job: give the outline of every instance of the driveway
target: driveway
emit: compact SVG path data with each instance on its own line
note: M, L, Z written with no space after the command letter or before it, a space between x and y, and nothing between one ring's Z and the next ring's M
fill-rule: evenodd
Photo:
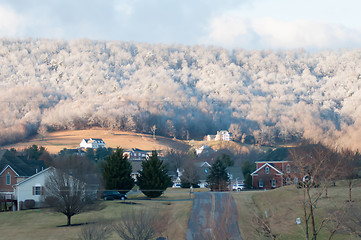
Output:
M204 192L200 193L195 193L195 196L186 234L186 240L242 240L238 225L238 213L236 205L232 196L227 192Z

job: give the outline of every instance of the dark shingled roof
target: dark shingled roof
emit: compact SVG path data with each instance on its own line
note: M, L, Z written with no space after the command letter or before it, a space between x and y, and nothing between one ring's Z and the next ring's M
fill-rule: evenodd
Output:
M283 161L288 160L288 158L289 150L293 148L288 148L282 147L284 148L278 148L274 150L262 158L257 161Z
M43 162L38 160L29 160L24 156L16 156L16 154L8 150L4 149L0 151L0 172L8 165L9 165L21 176L28 177L34 175L38 170L38 172L45 168L45 166Z

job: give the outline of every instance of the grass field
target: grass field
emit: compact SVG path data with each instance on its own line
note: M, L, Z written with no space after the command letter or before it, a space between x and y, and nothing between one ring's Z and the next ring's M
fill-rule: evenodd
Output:
M119 218L125 210L142 208L151 209L161 214L166 213L170 216L167 230L165 233L171 240L184 240L189 217L192 205L191 197L188 190L184 189L169 189L160 197L152 200L146 199L142 193L129 195L129 199L125 202L131 202L135 204L125 204L121 201L100 201L99 210L95 211L86 212L76 215L72 219L73 226L67 227L63 226L66 222L66 218L63 214L55 213L47 209L40 209L28 210L17 212L0 212L0 239L76 239L81 229L81 224L88 222L106 221L113 222ZM111 239L120 239L115 233Z
M267 211L268 219L273 232L279 237L276 239L294 239L292 240L304 239L304 234L303 225L297 225L295 221L297 217L302 218L303 213L301 204L302 194L302 190L296 189L293 185L268 191L254 191L236 192L232 193L237 205L239 214L239 224L243 239L247 240L260 239L265 239L256 234L256 228L260 227L255 225L252 220L256 215L261 216L265 216L265 211ZM321 219L325 218L330 211L337 209L343 206L348 198L348 189L344 181L339 181L335 187L330 187L328 191L328 198L322 197L318 203L315 211L316 221L318 225ZM354 204L358 205L361 204L361 180L358 180L353 189L353 196ZM357 238L350 238L346 233L337 233L333 239L359 239ZM324 229L320 234L318 239L328 239L329 231Z
M73 149L78 147L83 138L102 138L108 147L117 148L115 147L120 147L124 149L137 148L144 150L161 150L174 149L187 151L189 149L189 145L180 140L173 139L157 136L154 140L152 135L129 132L117 131L111 131L104 129L89 129L87 130L78 130L60 131L48 133L44 136L38 136L23 142L15 144L4 146L4 148L13 148L21 150L34 144L36 145L45 147L50 153L57 153L64 148Z
M184 240L191 209L193 196L190 196L188 189L173 189L169 188L160 198L148 200L142 193L131 194L126 202L131 202L135 204L125 204L120 201L100 201L99 209L82 213L73 217L71 223L75 226L65 227L66 219L64 215L50 211L49 209L40 209L28 210L17 212L0 212L0 239L76 239L81 229L81 224L88 222L94 222L103 221L116 222L124 211L141 208L152 209L161 215L164 214L169 216L167 223L167 230L163 235L172 240ZM266 239L256 234L256 229L260 227L252 221L255 215L264 215L267 210L269 221L273 232L282 240L291 239L293 240L304 239L302 225L297 225L294 220L298 217L302 217L302 211L300 203L301 191L292 186L272 190L266 191L244 191L231 193L236 202L239 216L239 225L242 236L244 240ZM317 205L316 212L316 222L326 216L328 210L331 210L344 204L348 196L346 183L341 181L337 183L336 187L330 188L328 192L329 198L322 198ZM353 194L354 204L361 204L361 181L358 181L353 189ZM356 239L341 233L336 235L333 239L339 240L344 239ZM328 239L329 231L325 230L320 234L319 239ZM119 239L119 237L114 233L111 239ZM195 189L195 191L208 191L208 189Z

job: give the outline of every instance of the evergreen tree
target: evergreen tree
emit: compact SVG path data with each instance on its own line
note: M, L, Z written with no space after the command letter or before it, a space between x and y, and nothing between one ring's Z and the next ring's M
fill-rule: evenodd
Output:
M149 160L142 163L142 170L139 171L140 176L138 178L138 185L143 193L148 197L152 198L159 197L164 191L171 183L171 179L167 173L166 167L163 163L158 157L156 151L153 151L151 156Z
M222 191L226 190L229 182L229 177L226 170L226 166L222 163L222 160L218 158L212 166L209 174L207 177L207 182L212 191Z
M230 167L234 165L234 161L231 157L230 155L226 154L222 154L221 158L220 158L222 162L225 167Z
M115 152L111 155L107 157L105 162L102 164L103 170L103 178L105 181L105 185L106 189L114 189L119 190L119 192L124 194L128 192L134 185L134 180L131 176L132 171L132 167L126 156L123 155L123 149L117 148Z
M242 166L242 170L245 180L245 185L250 188L251 186L252 188L252 176L250 174L254 171L256 170L256 164L247 160L247 161L244 162Z

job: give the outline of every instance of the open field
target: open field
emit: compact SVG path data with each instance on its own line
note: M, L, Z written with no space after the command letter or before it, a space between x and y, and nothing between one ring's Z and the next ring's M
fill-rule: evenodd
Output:
M142 193L131 194L126 202L131 202L135 204L125 204L120 201L100 201L99 210L87 212L77 215L72 218L72 223L76 226L66 227L62 226L66 223L66 217L61 214L52 212L48 209L40 209L28 210L17 212L0 212L0 239L76 239L81 229L81 224L88 222L105 221L114 222L121 216L123 211L142 208L151 209L161 214L165 214L170 217L167 223L167 229L164 235L173 240L184 240L191 209L192 207L192 197L189 193L189 189L173 189L169 188L160 198L148 200ZM239 217L239 225L242 236L244 240L248 240L265 239L256 234L256 230L260 227L252 221L255 215L262 216L267 211L268 218L273 232L282 240L291 239L304 239L303 232L303 225L297 225L294 220L298 217L302 217L302 211L300 203L301 191L292 186L272 190L266 191L249 191L233 192L232 195L236 203ZM320 221L320 218L326 216L327 210L331 210L343 205L348 196L347 187L345 181L337 182L336 186L329 189L328 194L328 198L323 197L317 204L316 213L316 221ZM353 189L353 194L354 204L360 204L361 200L361 180L358 180ZM350 238L345 234L335 234L334 239L338 240L345 239L359 239L357 238ZM318 239L328 239L328 230L323 230ZM209 189L193 189L196 191L209 191ZM115 233L111 239L119 239Z
M108 147L117 148L115 147L120 147L124 149L137 148L144 150L165 150L169 149L188 150L189 146L182 141L158 136L154 140L152 135L129 132L117 131L112 131L104 129L90 129L86 130L74 130L51 132L42 137L39 135L27 141L15 144L4 146L4 148L13 148L21 150L34 144L36 145L45 147L50 153L57 153L64 148L73 149L78 147L83 138L102 138Z
M239 215L239 224L241 233L244 240L265 239L255 234L255 228L259 227L252 220L256 215L261 216L265 216L265 211L267 211L268 219L273 232L279 237L276 239L290 239L299 240L304 239L303 225L297 225L295 221L298 216L302 219L303 212L300 200L302 199L302 190L296 189L293 185L268 191L255 191L235 192L232 194L236 202ZM339 208L343 206L348 198L348 189L344 180L336 183L336 187L330 187L328 191L328 198L322 197L317 204L315 216L318 225L321 219L326 217L328 212ZM358 206L361 204L361 180L357 180L352 192L353 196L354 204ZM350 238L347 234L338 233L331 239L359 239L357 238ZM329 231L325 229L321 231L318 239L328 239Z
M62 214L52 212L48 209L40 209L28 210L17 212L0 212L0 239L76 239L81 229L80 224L102 220L111 222L115 221L121 216L122 212L131 209L135 209L144 208L153 210L161 214L167 213L170 217L168 223L168 227L165 233L171 240L184 240L189 217L192 205L192 201L188 189L168 189L160 198L150 200L145 197L142 193L129 195L129 199L125 202L131 202L136 204L123 204L122 201L101 201L99 208L101 210L87 212L77 215L72 218L72 223L76 226L67 227L63 226L66 222L66 217ZM120 239L115 233L111 239Z

